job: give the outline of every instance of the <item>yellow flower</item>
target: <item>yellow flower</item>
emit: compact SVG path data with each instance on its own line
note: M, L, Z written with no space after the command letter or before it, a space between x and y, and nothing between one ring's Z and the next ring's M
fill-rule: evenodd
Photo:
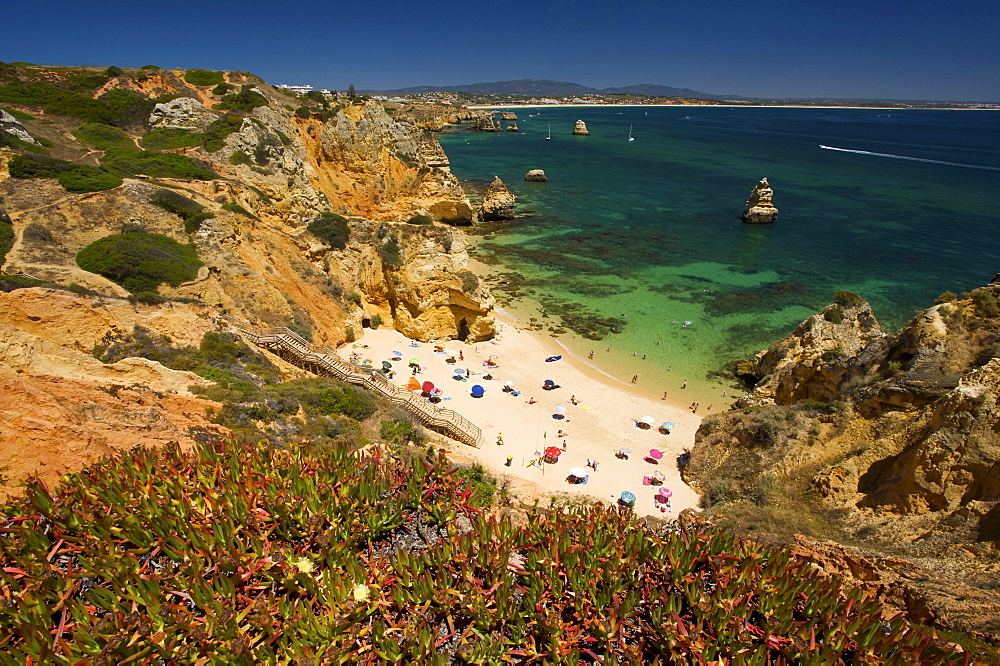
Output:
M311 573L315 567L312 561L305 557L301 557L293 563L298 568L300 572L305 573Z
M369 599L370 591L367 585L362 584L354 585L352 594L355 601L366 601Z

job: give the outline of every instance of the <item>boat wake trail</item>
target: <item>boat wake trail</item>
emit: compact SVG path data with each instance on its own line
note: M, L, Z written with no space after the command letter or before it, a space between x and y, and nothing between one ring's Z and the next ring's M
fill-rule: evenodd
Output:
M985 166L922 158L893 154L883 153L827 146L822 144L818 146L822 149L857 154L880 157L936 164L965 168L990 171L1000 171L1000 167Z

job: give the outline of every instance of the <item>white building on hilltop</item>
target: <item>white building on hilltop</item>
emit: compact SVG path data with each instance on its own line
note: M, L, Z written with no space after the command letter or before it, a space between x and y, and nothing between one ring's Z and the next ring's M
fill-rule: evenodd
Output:
M313 87L310 85L298 85L278 84L274 87L281 89L287 90L301 94L305 94L312 91Z

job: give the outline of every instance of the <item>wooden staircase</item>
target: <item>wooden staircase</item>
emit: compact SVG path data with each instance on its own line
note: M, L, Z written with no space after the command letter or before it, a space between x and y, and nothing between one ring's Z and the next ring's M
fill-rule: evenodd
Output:
M481 447L481 428L453 410L440 408L428 402L412 391L392 384L379 372L342 359L333 349L313 345L286 327L259 328L237 318L226 315L222 315L245 339L255 345L269 350L290 363L318 375L327 376L371 390L395 404L400 405L425 426L471 446Z

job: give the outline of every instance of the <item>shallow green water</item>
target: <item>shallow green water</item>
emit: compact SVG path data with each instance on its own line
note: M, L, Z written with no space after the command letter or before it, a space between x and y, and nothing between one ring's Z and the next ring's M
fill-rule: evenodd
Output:
M958 292L987 283L1000 269L1000 112L690 107L518 110L520 133L477 134L464 131L442 134L441 140L458 178L475 188L498 174L518 197L519 211L533 210L477 242L477 252L498 272L511 271L527 281L518 310L530 311L540 303L574 302L597 314L622 320L621 330L596 343L566 334L561 340L579 354L594 349L597 366L626 379L638 373L642 385L659 390L679 388L682 378L692 381L688 395L709 396L723 388L706 384L705 374L736 358L745 358L791 331L801 320L828 304L838 289L854 291L869 300L886 329L897 328L946 289ZM768 176L781 214L775 225L745 225L739 217L753 184ZM525 183L523 174L534 167L546 170L548 183ZM591 136L571 136L577 118L586 120ZM881 155L824 150L820 145ZM635 141L627 142L630 123Z

